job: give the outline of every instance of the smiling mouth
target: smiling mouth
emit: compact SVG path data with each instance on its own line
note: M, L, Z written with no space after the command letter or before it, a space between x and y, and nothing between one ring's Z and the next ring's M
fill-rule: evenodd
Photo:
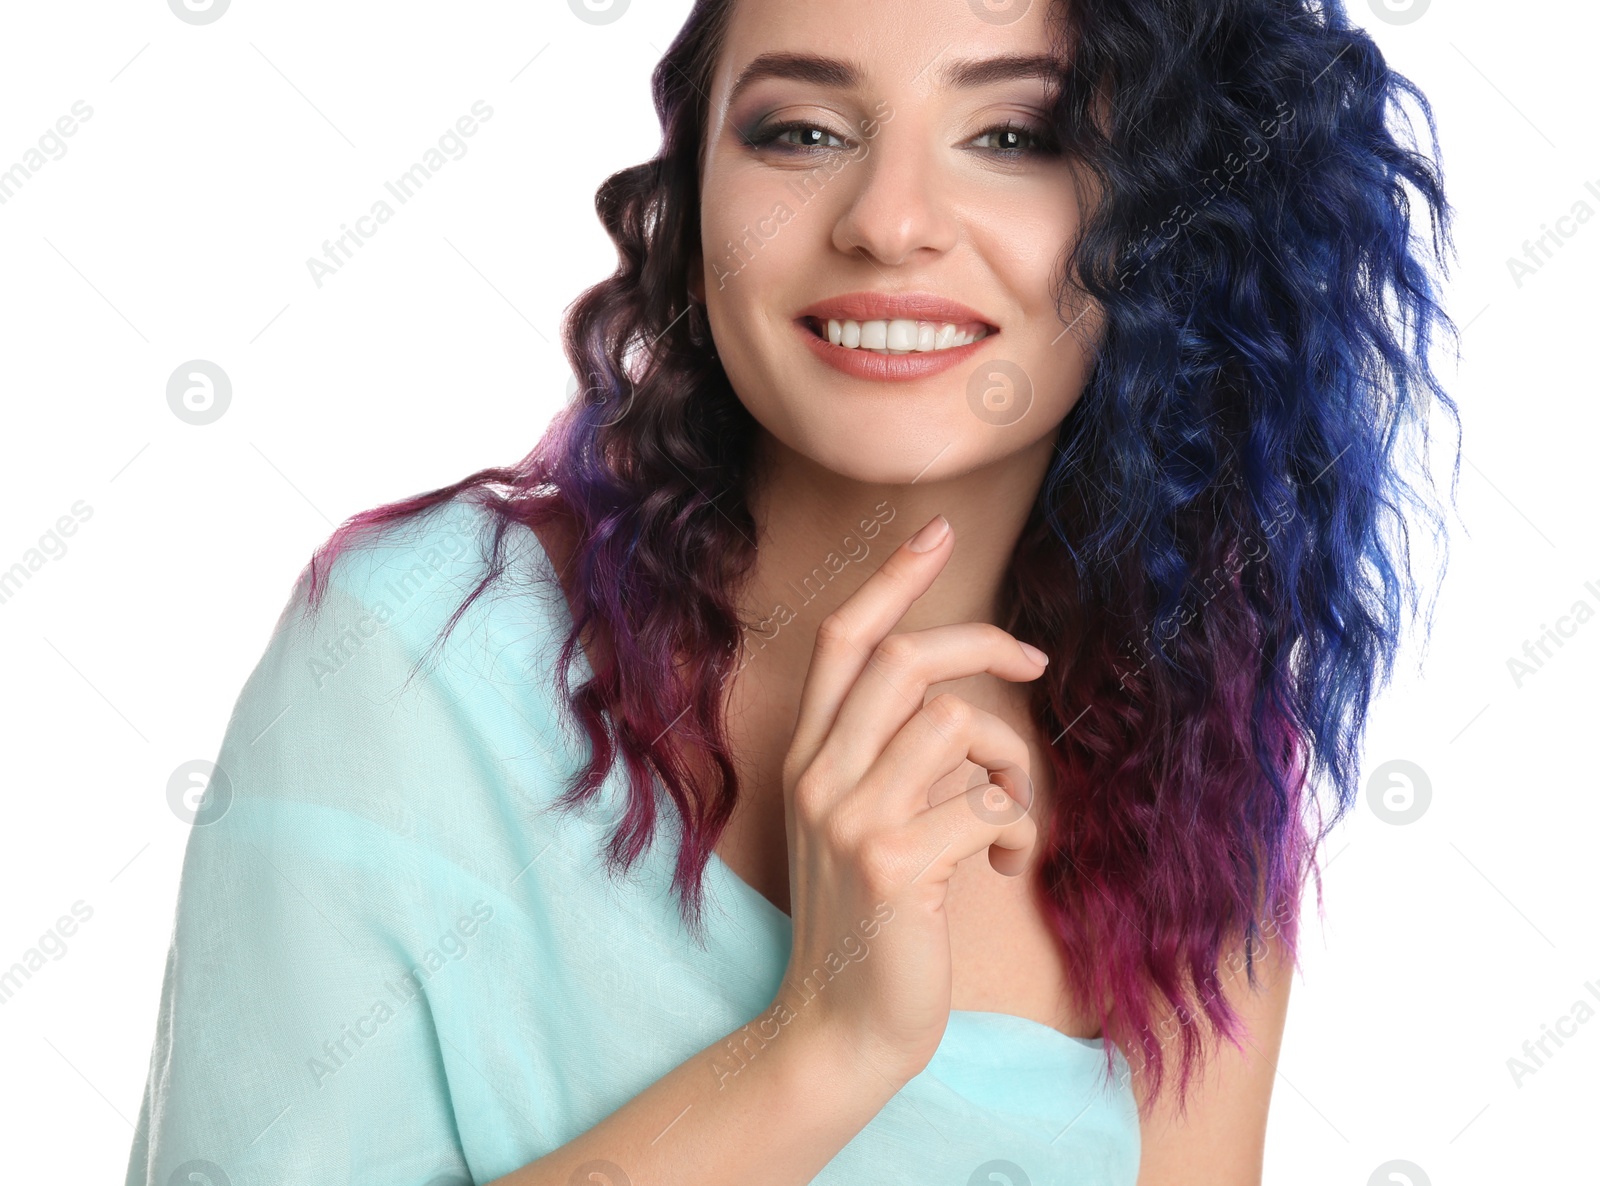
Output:
M887 355L938 352L962 347L998 333L998 329L981 322L956 323L906 319L869 320L806 318L802 320L815 337L838 347Z

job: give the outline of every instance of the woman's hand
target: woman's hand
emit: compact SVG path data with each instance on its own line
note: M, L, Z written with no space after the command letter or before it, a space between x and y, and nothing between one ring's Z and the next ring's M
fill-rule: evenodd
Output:
M910 606L937 578L953 549L953 533L941 515L893 554L820 626L783 772L793 932L791 959L778 997L807 1028L815 1025L842 1038L897 1087L927 1066L943 1035L950 1011L952 972L945 898L956 863L987 848L995 870L1014 877L1025 871L1038 828L1026 809L1032 798L1028 746L1010 724L950 693L923 704L930 685L986 672L1008 680L1034 680L1045 670L1045 657L995 625L964 623L890 635ZM997 780L930 806L930 788L970 759Z

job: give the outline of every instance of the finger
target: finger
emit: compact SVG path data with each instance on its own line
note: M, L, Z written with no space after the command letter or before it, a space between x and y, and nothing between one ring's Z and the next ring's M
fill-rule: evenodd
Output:
M979 708L952 693L945 693L928 702L887 742L859 780L852 780L834 808L876 819L888 818L895 824L930 808L929 788L969 761L987 770L992 781L999 783L1022 810L1032 803L1031 756L1026 741L1010 724L995 714ZM1011 816L994 815L995 822L1006 822ZM831 753L831 738L823 752Z
M1025 872L1038 837L1038 826L1031 813L1020 810L1002 822L982 807L974 807L974 799L981 803L991 792L1009 798L1002 788L989 784L945 801L915 816L908 825L907 846L920 857L910 879L920 884L947 881L959 862L988 849L991 867L1005 876L1018 876Z
M921 531L897 547L861 585L820 623L797 715L788 756L802 768L807 767L831 728L838 710L875 648L899 622L912 603L930 587L953 551L953 531L946 522L942 536L927 551L912 551L911 544L945 518L938 515Z
M819 751L827 756L829 766L847 782L867 769L915 715L924 710L931 686L985 672L1013 681L1033 680L1045 671L1045 664L1027 655L1013 635L996 625L968 621L888 636L876 647L865 669L847 694Z

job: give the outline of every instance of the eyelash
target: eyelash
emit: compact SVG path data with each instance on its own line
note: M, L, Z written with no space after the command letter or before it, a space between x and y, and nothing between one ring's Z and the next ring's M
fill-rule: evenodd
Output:
M826 137L836 140L842 139L819 124L802 121L786 121L740 136L744 144L754 150L772 149L786 155L801 155L853 147L847 143L836 146L824 144L803 145L779 144L780 138L794 132L820 132ZM986 150L1005 160L1017 160L1027 157L1050 157L1059 155L1059 148L1049 133L1008 121L987 128L973 137L973 141L998 134L1014 133L1031 142L1032 147Z

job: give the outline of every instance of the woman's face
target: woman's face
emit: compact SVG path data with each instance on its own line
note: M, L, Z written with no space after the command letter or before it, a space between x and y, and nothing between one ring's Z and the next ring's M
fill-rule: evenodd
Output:
M1081 225L1073 168L1051 145L1049 0L735 0L711 94L702 179L703 293L719 356L741 401L774 438L831 471L864 482L902 483L958 475L1002 461L1052 434L1083 390L1100 319L1081 305L1058 315L1055 296L1061 261Z

